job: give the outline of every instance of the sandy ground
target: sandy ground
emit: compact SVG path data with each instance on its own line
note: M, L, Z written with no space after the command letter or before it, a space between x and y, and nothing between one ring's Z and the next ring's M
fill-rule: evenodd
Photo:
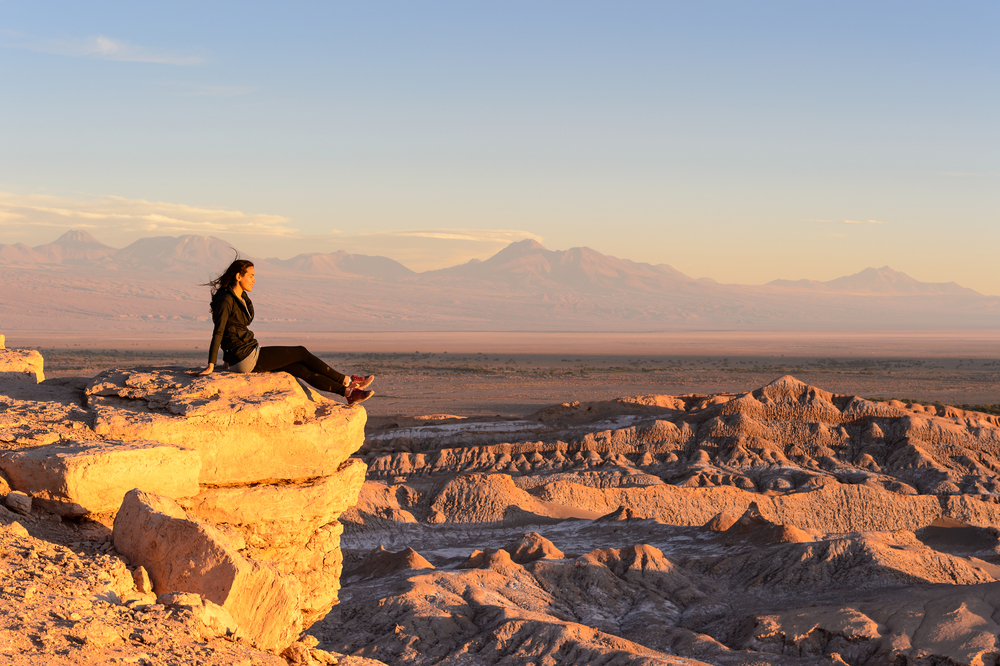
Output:
M784 374L838 393L973 405L1000 403L1000 331L825 334L807 333L742 334L710 332L699 334L516 334L442 333L343 335L334 340L329 334L295 335L262 332L257 335L263 344L304 344L344 373L377 374L376 396L365 405L376 416L434 414L519 416L553 403L612 399L623 395L740 392L748 386L761 386ZM119 339L112 334L101 340L38 333L9 335L8 346L40 349L45 358L47 376L89 375L116 365L203 364L208 339Z

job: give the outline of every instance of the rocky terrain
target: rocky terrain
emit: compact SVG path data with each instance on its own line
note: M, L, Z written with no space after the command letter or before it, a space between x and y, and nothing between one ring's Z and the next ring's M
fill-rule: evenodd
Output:
M357 506L343 513L345 566L340 604L313 629L323 648L401 664L722 664L981 665L997 663L1000 608L1000 421L996 416L944 406L869 400L826 392L785 375L751 392L714 395L645 395L609 401L555 405L521 418L465 418L444 414L415 417L371 417L360 454L369 469Z
M989 666L1000 660L1000 417L972 410L830 393L786 374L748 392L669 396L656 394L553 405L515 417L399 414L345 407L283 375L191 377L177 367L123 367L87 377L44 378L40 354L6 349L0 382L0 525L0 593L4 598L0 652L9 663L96 664L689 664L803 666L807 664Z
M0 578L3 663L76 664L118 663L190 664L338 663L304 632L336 604L342 565L339 515L355 503L366 473L363 461L350 457L363 443L366 414L362 407L349 408L310 390L284 374L246 376L224 373L195 378L180 368L131 368L106 371L92 378L44 379L43 358L36 352L4 349L0 339Z

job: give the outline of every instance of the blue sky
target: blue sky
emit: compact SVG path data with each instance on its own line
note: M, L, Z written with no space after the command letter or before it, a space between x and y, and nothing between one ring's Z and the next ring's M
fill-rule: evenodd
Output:
M487 256L512 240L533 236L552 250L584 245L614 256L671 265L692 276L752 284L778 278L828 279L888 264L924 281L955 281L985 293L1000 294L993 253L1000 243L1000 4L983 2L508 2L228 3L0 2L0 242L40 244L71 228L84 228L109 245L122 246L141 236L192 233L221 236L252 255L289 257L300 252L344 250L391 256L419 270Z

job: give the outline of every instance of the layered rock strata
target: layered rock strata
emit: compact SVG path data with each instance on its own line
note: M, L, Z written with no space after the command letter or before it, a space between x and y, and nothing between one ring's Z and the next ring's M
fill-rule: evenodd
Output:
M86 517L114 525L114 546L134 564L145 567L155 593L194 592L230 611L242 634L259 646L280 651L336 603L342 564L339 515L355 503L365 477L365 463L349 457L364 443L365 409L343 406L306 387L284 373L245 375L222 373L196 378L177 368L138 368L107 371L90 380L68 379L37 383L6 379L3 371L20 372L22 356L0 356L0 470L10 490L23 491L36 509L67 517Z
M38 506L54 514L65 516L83 516L117 511L129 489L140 488L173 498L196 495L199 491L198 478L201 462L198 452L149 440L81 442L67 439L58 443L0 452L0 466L13 486L31 495Z
M199 451L202 462L199 482L207 487L311 479L332 475L364 440L365 410L344 409L285 374L253 374L219 373L204 377L191 377L182 372L151 369L109 370L96 376L86 388L87 404L94 416L93 431L106 438L154 440Z
M370 481L380 480L390 486L405 479L409 488L424 478L438 480L434 496L423 494L413 507L400 506L417 520L491 522L503 520L511 503L544 516L562 506L604 515L622 505L648 517L676 524L701 525L721 511L740 516L755 499L766 517L784 523L793 515L798 526L838 531L922 528L941 515L977 525L1000 525L1000 417L943 406L879 402L827 392L784 376L766 386L746 394L707 396L648 396L594 404L569 403L545 409L505 428L442 427L409 428L402 437L390 430L370 436L364 452ZM499 492L489 491L467 511L468 502L484 494L481 476ZM849 504L872 506L866 513L844 510ZM531 440L513 439L530 427ZM404 490L400 496L417 497L416 491Z

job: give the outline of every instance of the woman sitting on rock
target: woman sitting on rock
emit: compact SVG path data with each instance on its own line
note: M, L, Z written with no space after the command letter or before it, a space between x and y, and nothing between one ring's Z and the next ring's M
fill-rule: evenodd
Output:
M260 372L287 372L321 390L345 396L350 406L371 398L374 391L366 390L375 376L346 376L332 368L302 346L259 346L248 326L254 318L254 307L247 293L252 292L255 281L255 271L253 262L237 258L224 273L206 285L212 287L211 309L214 325L207 367L199 371L197 375L207 375L213 372L220 347L230 371L241 373Z

